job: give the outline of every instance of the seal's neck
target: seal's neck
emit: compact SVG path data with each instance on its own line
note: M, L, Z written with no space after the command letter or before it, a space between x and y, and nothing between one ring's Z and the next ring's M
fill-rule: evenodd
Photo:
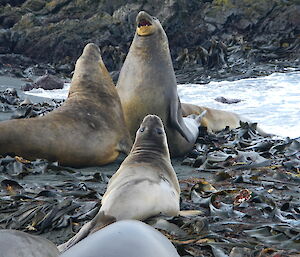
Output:
M132 149L130 154L132 157L133 158L138 157L138 159L143 159L143 160L147 159L151 160L159 158L164 158L170 161L170 157L168 148L163 144L160 145L160 144L148 142L139 142L137 143L139 144L135 143Z
M169 48L168 42L167 38L162 38L158 35L153 35L142 37L136 34L131 45L131 47L129 53L130 54L136 55L141 57L144 59L148 59L147 57L152 60L153 59L154 54L156 58L159 56L167 61L171 62L171 58Z
M68 98L75 98L79 95L80 97L87 96L93 98L109 97L114 97L116 94L115 86L108 72L105 67L98 62L92 65L88 64L85 59L79 60L76 66L74 74L72 80Z

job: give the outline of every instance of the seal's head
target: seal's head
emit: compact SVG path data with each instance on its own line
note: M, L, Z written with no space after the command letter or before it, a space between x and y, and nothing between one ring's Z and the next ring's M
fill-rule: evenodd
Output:
M144 119L136 133L136 137L135 142L133 147L133 151L148 151L161 153L166 154L169 156L169 152L166 135L163 124L161 120L158 116L154 115L147 115Z
M99 91L102 95L104 91L112 95L116 94L113 82L109 73L106 68L101 56L100 48L94 43L89 43L84 47L82 55L78 59L76 63L75 68L74 74L72 80L72 85L70 89L68 98L75 94L79 94L85 95L89 94L91 98L92 97L99 96ZM99 89L101 84L101 93Z
M91 58L100 59L102 60L99 47L95 44L93 43L89 43L84 47L83 52L81 56L83 58Z
M150 36L156 34L160 34L165 35L164 31L161 25L159 20L157 18L150 15L146 12L145 11L141 11L137 16L136 21L137 28L136 29L136 34L140 37L145 37Z

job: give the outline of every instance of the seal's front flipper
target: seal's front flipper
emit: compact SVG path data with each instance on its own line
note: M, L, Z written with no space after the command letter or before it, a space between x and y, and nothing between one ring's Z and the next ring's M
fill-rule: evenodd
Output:
M97 231L106 226L115 222L116 221L115 217L109 215L105 215L104 211L100 211L94 218L83 226L77 234L68 241L65 243L58 246L58 249L61 253L67 250L74 245L89 235Z
M170 104L170 120L171 126L175 128L189 143L192 143L194 138L191 132L187 127L184 122L182 116L181 104L178 96L178 100L176 103L172 104Z

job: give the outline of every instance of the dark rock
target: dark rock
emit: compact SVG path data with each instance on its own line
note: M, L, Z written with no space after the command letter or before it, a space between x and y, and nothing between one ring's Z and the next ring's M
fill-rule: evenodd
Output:
M46 4L45 1L39 0L28 0L24 3L23 7L28 9L32 11L38 11L42 9Z
M215 97L215 101L220 102L226 104L233 104L238 103L242 101L241 99L233 99L222 97L217 97L216 99Z
M189 73L186 77L186 82L205 83L212 78L219 80L230 77L235 79L253 76L266 75L255 70L258 64L262 66L266 65L268 74L278 70L278 63L288 62L291 67L299 67L299 22L300 8L299 1L295 0L288 1L264 0L253 1L245 0L238 1L234 0L198 1L194 0L154 1L132 1L122 2L118 0L105 1L61 0L46 1L38 0L17 0L11 1L1 0L0 5L4 6L0 11L0 30L0 48L0 53L21 54L33 59L32 63L50 63L57 68L57 72L70 73L85 44L93 42L99 45L102 51L103 59L109 71L118 71L124 60L134 33L135 15L141 10L145 10L159 18L168 36L175 69L183 69ZM271 67L270 62L278 62ZM25 70L30 66L22 66Z
M40 77L33 83L32 84L26 83L21 89L25 91L28 91L34 88L42 88L46 90L58 89L62 89L65 83L55 76L53 75L47 74L45 75Z
M61 64L63 65L59 65L55 67L56 71L61 72L65 74L69 74L74 70L74 66L70 64Z
M6 54L11 52L11 47L10 38L11 34L10 30L6 29L0 29L0 54Z
M1 0L0 3L0 7L1 5L4 6L7 4L8 4L12 6L19 6L23 4L26 0Z
M29 91L33 89L34 88L33 84L29 83L25 83L27 84L21 86L21 90L25 91Z

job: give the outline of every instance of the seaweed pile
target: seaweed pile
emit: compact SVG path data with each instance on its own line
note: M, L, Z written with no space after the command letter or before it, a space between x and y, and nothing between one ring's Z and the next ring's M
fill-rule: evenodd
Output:
M181 191L181 209L185 211L179 217L153 217L146 222L159 230L173 242L181 256L277 256L295 256L300 253L300 138L295 139L274 137L264 137L258 134L255 124L241 123L241 127L231 131L226 129L216 134L209 134L202 128L195 147L182 161L182 165L193 166L195 176L180 181ZM42 235L57 244L64 242L75 234L84 223L93 218L99 210L100 202L110 176L117 170L116 164L106 166L106 168L98 167L86 169L77 169L65 167L43 160L29 161L17 156L13 157L8 156L0 158L0 228L11 228ZM21 105L21 101L13 92L0 92L0 112L7 111L14 113L22 107L26 110L24 117L40 115L56 107L60 103L46 104L31 104ZM117 166L122 160L118 159Z
M195 148L182 163L194 166L196 172L210 173L210 179L191 179L180 181L182 188L182 198L181 209L196 209L202 211L202 215L191 218L173 218L167 222L175 223L185 234L179 234L176 229L169 232L169 237L177 246L181 255L208 256L292 256L300 251L300 139L261 137L256 130L256 124L241 123L241 127L232 131L226 130L213 134L201 133L197 141Z
M63 101L52 99L52 103L45 102L41 103L32 103L29 99L22 100L18 95L16 89L12 88L8 88L5 90L0 92L0 113L5 113L10 116L7 118L13 119L24 118L28 118L45 115L47 113L55 109L61 105Z

